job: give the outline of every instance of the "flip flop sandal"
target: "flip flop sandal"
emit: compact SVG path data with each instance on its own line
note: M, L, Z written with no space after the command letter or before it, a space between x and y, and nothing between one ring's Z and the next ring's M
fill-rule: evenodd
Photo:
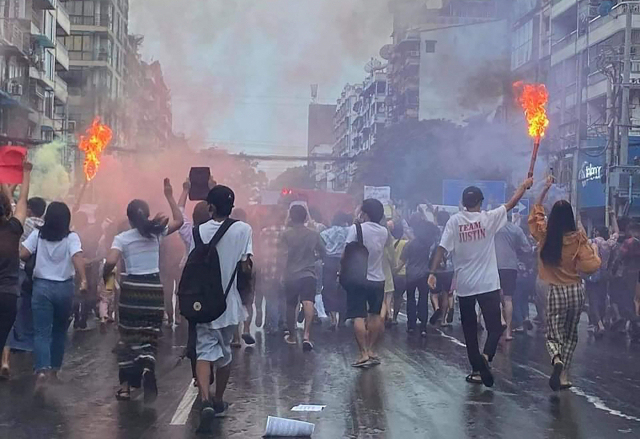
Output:
M483 384L481 376L477 373L471 373L473 374L469 374L465 379L468 383L481 385Z
M377 366L381 364L381 360L377 357L370 357L368 363L369 366Z
M233 342L230 344L231 348L241 348L242 346L243 345L239 342Z
M567 390L572 388L573 387L572 383L566 383L568 384L564 384L560 385L560 390Z
M241 337L247 345L254 345L256 342L255 338L250 334L248 333L244 334L243 333Z
M361 360L354 363L350 366L357 368L365 368L371 365L370 363L370 359L369 358L365 360Z
M314 348L314 346L310 341L306 340L304 341L303 342L303 351L305 352L309 352L313 350Z
M116 394L115 396L118 401L130 401L131 399L131 394L130 390L119 389Z
M295 341L290 341L289 339L289 335L285 335L284 338L285 343L286 343L290 345L295 345L298 343Z

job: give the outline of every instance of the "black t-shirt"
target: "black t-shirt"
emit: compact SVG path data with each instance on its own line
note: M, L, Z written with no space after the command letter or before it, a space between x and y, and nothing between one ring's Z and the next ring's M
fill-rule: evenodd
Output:
M17 219L12 217L7 221L0 222L0 293L19 295L19 252L20 238L23 232L23 228L21 224Z

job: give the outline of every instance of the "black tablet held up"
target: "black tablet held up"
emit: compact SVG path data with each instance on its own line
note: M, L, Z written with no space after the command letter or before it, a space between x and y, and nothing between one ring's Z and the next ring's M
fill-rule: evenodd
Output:
M191 185L189 193L189 199L193 201L206 200L209 190L209 182L211 174L209 167L192 167L189 174L189 178Z

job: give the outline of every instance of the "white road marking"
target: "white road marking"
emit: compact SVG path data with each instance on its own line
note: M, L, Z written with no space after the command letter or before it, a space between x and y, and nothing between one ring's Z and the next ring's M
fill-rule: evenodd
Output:
M443 337L447 339L457 345L465 348L467 347L465 343L462 342L456 338L448 335L439 329L436 328L436 331Z
M194 381L190 380L187 389L184 394L182 399L175 412L169 425L185 425L187 421L193 405L198 395L198 389L192 385Z
M576 387L572 387L570 390L575 394L583 397L596 408L603 411L615 416L621 417L621 418L637 422L640 422L640 418L625 414L617 410L609 408L599 397L586 394L580 389Z

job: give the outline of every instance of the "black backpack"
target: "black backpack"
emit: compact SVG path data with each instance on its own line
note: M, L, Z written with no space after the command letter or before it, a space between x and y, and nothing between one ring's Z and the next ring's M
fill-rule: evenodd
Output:
M223 290L221 278L220 260L216 245L236 220L226 219L208 244L204 244L200 235L199 226L194 227L193 232L195 249L190 253L182 274L177 295L181 314L191 323L208 323L217 319L227 310L226 300L237 273L238 269L237 265L227 287Z
M366 284L367 279L369 250L364 246L362 228L360 224L356 224L357 240L346 245L343 256L341 260L341 265L339 279L341 286L347 290L361 287Z

